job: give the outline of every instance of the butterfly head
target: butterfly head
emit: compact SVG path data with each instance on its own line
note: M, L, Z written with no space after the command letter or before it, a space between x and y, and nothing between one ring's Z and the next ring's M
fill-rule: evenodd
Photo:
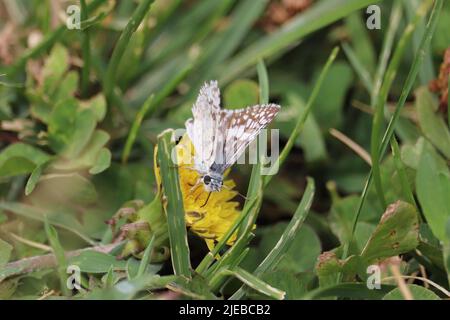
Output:
M206 191L209 192L220 191L223 185L223 178L220 176L212 174L204 174L201 179L204 185Z

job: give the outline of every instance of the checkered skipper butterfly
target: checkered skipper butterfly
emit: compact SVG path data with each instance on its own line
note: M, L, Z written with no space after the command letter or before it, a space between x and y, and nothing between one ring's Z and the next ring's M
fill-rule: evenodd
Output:
M216 80L202 85L198 98L192 108L193 118L186 121L187 134L192 142L195 150L194 163L194 168L201 176L200 180L207 192L220 191L223 184L223 177L225 170L235 163L248 146L273 119L281 107L275 104L257 105L242 109L228 110L220 108L220 91Z

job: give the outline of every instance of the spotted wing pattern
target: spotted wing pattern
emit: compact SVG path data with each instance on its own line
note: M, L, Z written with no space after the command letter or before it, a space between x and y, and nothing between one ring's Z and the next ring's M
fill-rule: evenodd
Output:
M193 119L189 119L186 123L187 133L195 148L195 156L194 160L196 169L203 173L211 171L221 174L229 167L235 163L249 145L258 135L273 119L280 109L280 106L275 104L257 105L241 109L232 110L220 109L220 92L216 81L211 81L204 84L192 109Z
M218 171L222 173L229 167L235 163L249 145L258 135L274 118L280 109L280 106L273 104L257 105L242 109L232 110L221 110L220 119L218 127L225 131L223 137L223 141L218 140L216 146L215 159L214 164Z

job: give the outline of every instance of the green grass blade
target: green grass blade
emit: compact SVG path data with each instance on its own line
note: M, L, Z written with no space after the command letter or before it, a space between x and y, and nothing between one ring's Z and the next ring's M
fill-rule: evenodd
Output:
M389 58L391 54L396 32L398 28L402 16L401 3L400 1L396 1L393 6L391 14L389 20L389 26L383 41L382 49L378 63L378 66L375 74L373 90L371 93L371 106L373 107L375 104L375 99L378 95L382 84L383 78L384 73L385 73Z
M66 271L67 267L67 262L64 250L61 245L59 239L56 229L52 226L50 224L47 218L45 218L44 224L47 237L55 255L58 266L58 271L60 283L60 287L65 296L69 296L70 292L67 286L67 275Z
M208 268L215 259L215 258L224 247L229 239L234 233L243 223L244 219L246 218L247 214L243 211L230 228L220 240L213 250L207 254L198 266L195 271L200 274L204 274ZM250 204L250 209L252 209L257 203L254 198Z
M261 0L257 1L251 0L242 0L237 2L236 8L234 9L230 18L231 20L229 26L226 31L215 36L210 44L205 49L206 51L199 60L198 71L198 81L201 82L206 78L210 77L213 66L217 65L229 57L236 49L242 41L245 36L250 30L261 14L266 6L268 0Z
M116 76L119 64L124 53L130 41L133 34L137 29L146 15L150 8L154 0L142 0L134 12L120 36L120 37L113 51L110 62L109 62L105 76L104 83L104 87L105 95L111 102L112 98L112 93L114 89L116 80Z
M35 58L43 54L57 42L61 39L65 32L70 31L66 26L67 25L62 25L55 30L47 34L41 42L37 45L25 51L23 55L17 59L11 67L8 67L6 72L9 76L9 74L13 74L24 67L28 60ZM105 0L93 0L87 7L87 11L91 12L98 8Z
M152 93L144 103L136 115L129 132L122 154L121 159L122 163L126 164L134 143L138 134L140 127L145 116L148 112L153 103L154 96Z
M144 118L148 118L154 114L157 110L158 106L163 102L166 97L173 93L176 88L188 75L193 69L193 63L187 63L177 72L171 77L167 81L167 82L158 93L157 93L153 102L148 109L148 110L144 116Z
M59 211L57 214L53 214L50 218L47 214L47 218L50 224L57 227L62 228L71 232L78 236L92 246L98 244L87 235L85 234L80 225L76 220L72 221L64 221L64 218L72 217ZM0 202L0 209L11 212L18 215L34 220L44 222L46 216L44 211L38 208L26 204L15 202Z
M286 252L289 250L292 241L300 229L308 214L315 194L315 184L313 178L307 178L307 185L301 201L291 220L279 240L275 246L255 270L253 274L257 277L266 272L273 270ZM241 299L245 293L244 287L242 287L229 299L234 300Z
M252 211L260 209L253 206L257 205L259 206L260 202L259 203L254 202L250 203L249 201L257 197L258 192L261 188L261 165L260 152L259 145L257 145L258 150L257 157L257 163L253 165L246 196L246 200L244 206L243 212L250 212L250 207ZM269 101L269 83L267 70L265 65L263 61L259 59L257 66L257 70L259 85L260 95L259 99L261 104L267 104ZM251 219L249 214L243 221L243 226L248 225L248 219ZM239 230L239 235L241 235L243 231L241 227Z
M377 97L375 97L375 111L372 122L371 141L371 153L373 177L378 198L384 210L387 205L382 185L381 178L380 161L379 154L381 139L381 132L383 128L385 106L390 88L395 78L400 64L415 30L421 20L426 14L432 4L433 0L425 0L419 7L413 20L405 29L399 41L387 70L379 93Z
M86 96L89 83L90 67L90 59L91 61L90 54L90 33L89 29L85 29L87 30L83 30L81 37L81 44L82 50L83 64L81 74L81 92L83 96ZM89 13L87 10L86 0L80 0L81 8L81 20L87 20Z
M305 12L297 16L277 31L255 42L245 49L223 67L225 68L220 72L219 83L226 83L237 77L237 75L253 65L260 59L268 58L296 43L302 38L350 14L350 13L378 2L377 0L328 0L319 2Z
M429 45L433 36L437 23L440 12L442 8L443 0L436 0L435 2L426 27L426 31L421 40L420 46L416 53L411 67L404 85L399 99L396 105L394 113L391 117L381 143L380 151L380 157L384 154L389 144L394 132L395 125L400 115L400 113L414 84L421 65L424 58L425 51L424 48Z
M362 63L356 55L352 48L351 49L350 45L344 42L343 44L342 42L342 47L350 63L353 67L355 71L361 79L362 83L366 90L370 93L373 89L373 85L370 73Z
M165 196L167 200L166 213L170 243L171 256L174 274L190 278L191 274L191 268L187 238L187 233L185 220L182 193L180 188L178 170L175 164L177 162L171 157L177 155L171 153L175 146L173 130L169 129L162 132L158 137L158 160L160 168L161 180Z
M162 48L156 47L158 43L157 39L150 45L146 59L143 63L142 68L138 73L139 76L145 74L153 67L172 60L177 59L177 55L191 45L202 38L206 34L212 31L215 25L209 22L210 17L220 16L220 12L225 15L226 8L224 8L224 4L216 1L200 1L190 9L181 14L182 9L173 11L173 16L168 18L163 27L159 31L161 38L168 38L164 41L168 43ZM199 30L196 28L192 28L192 25L200 23L198 22L203 22Z
M167 27L170 23L170 19L174 17L177 10L183 2L180 0L174 0L169 3L168 7L164 8L164 12L158 14L156 18L157 19L156 24L152 26L149 24L144 25L145 31L145 40L143 41L144 45L144 49L142 52L141 58L145 58L148 50L152 43L156 40L158 35L160 35L163 29Z
M256 269L254 274L258 275L271 270L275 267L282 256L289 248L292 240L299 231L309 212L315 193L315 184L313 178L307 178L307 185L301 201L294 214L290 222L276 245Z
M403 87L400 98L397 103L394 113L391 117L381 143L380 153L379 158L383 155L389 144L393 135L395 126L401 111L411 90L417 76L424 52L420 50L424 46L430 43L434 33L443 2L442 0L437 0L434 5L427 24L425 33L421 40L421 44L418 51L416 53L407 78ZM360 199L356 213L353 219L351 236L349 241L344 247L342 258L343 259L347 258L349 246L353 238L357 223L366 199L367 199L368 191L372 181L373 171L370 170L362 193Z
M283 164L294 145L296 140L301 132L303 128L305 122L309 114L320 91L323 82L332 64L338 55L339 49L337 46L332 51L315 84L307 103L304 111L298 119L296 125L287 142L272 168L276 171ZM264 177L264 187L268 184L273 176L274 176L275 172L269 172L269 174Z
M271 286L245 270L238 267L234 270L225 270L221 272L226 275L230 275L235 277L242 281L245 285L255 290L260 293L277 300L283 300L285 296L285 292Z
M189 73L192 69L192 64L188 64L179 71L179 72L173 75L173 76L156 95L150 95L143 104L136 116L130 129L125 146L122 153L121 159L122 163L126 163L136 139L139 135L139 130L144 119L149 117L154 114L157 110L158 106L160 106L164 99L168 97L185 78Z
M138 278L144 275L145 272L150 261L153 249L153 247L155 239L155 235L153 235L148 245L147 246L146 250L145 250L141 261L139 267L136 277L137 278Z
M235 260L239 258L239 254L244 250L253 236L252 231L255 222L257 217L262 200L262 183L259 183L260 188L258 192L253 199L249 202L248 206L245 206L241 214L244 219L240 226L240 233L237 240L231 248L218 260L216 264L211 267L205 274L208 280L210 280L215 277L220 270L222 270L227 266L234 264ZM225 280L224 276L220 281L216 281L216 287L219 287Z
M430 46L424 49L426 50L423 64L419 72L419 78L421 85L427 85L431 80L435 78L435 73L432 59L433 55L432 55L430 50ZM425 31L425 20L420 21L415 33L414 32L412 47L414 51L417 51L419 47L421 39ZM408 1L403 1L403 6L408 18L411 19L414 17L414 11L419 5L421 1L419 0L412 0Z
M400 179L403 194L406 200L411 204L418 208L415 200L413 194L412 190L407 178L405 165L404 165L402 160L399 146L397 141L395 135L391 138L391 145L392 153L394 160L395 166Z
M258 60L257 67L257 71L259 86L259 100L260 104L268 104L269 102L269 82L267 69L263 60Z

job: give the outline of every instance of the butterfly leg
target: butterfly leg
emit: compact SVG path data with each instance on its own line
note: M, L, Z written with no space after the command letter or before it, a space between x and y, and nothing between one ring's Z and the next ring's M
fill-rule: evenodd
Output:
M195 191L198 187L199 186L201 185L201 179L199 178L195 184L195 185L192 186L189 191L190 193L194 193L192 192Z
M209 192L207 198L205 202L200 208L204 208L202 207L206 206L207 202L208 203L210 196L212 192Z

